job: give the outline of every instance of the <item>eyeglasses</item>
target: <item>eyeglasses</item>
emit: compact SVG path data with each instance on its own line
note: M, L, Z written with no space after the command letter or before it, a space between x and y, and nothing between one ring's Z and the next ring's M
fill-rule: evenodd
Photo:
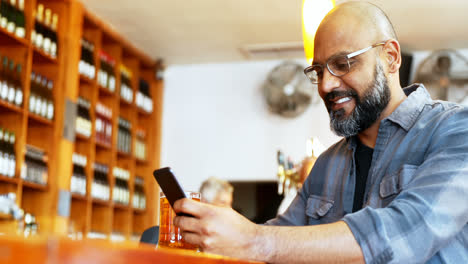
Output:
M339 77L343 76L348 73L349 73L352 62L350 62L350 59L357 56L362 54L378 46L385 44L387 42L381 42L376 44L375 44L365 48L346 55L333 56L327 60L325 64L329 72L333 75ZM318 64L314 64L304 69L304 74L310 79L313 84L318 84L322 81L324 68L324 65Z

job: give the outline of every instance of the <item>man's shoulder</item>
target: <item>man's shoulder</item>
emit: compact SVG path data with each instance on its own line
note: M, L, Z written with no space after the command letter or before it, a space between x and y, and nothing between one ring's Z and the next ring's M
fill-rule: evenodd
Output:
M342 154L350 150L350 138L342 138L342 139L332 145L319 156L316 162L329 160L332 157L336 157L340 154Z

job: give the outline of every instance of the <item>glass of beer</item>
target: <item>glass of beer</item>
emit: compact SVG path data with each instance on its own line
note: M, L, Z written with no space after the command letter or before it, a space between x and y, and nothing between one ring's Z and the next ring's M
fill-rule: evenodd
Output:
M176 215L169 203L163 192L160 192L160 221L159 234L158 247L175 248L181 248L183 249L199 251L199 246L185 242L182 237L181 232L179 228L175 226L173 222ZM201 193L197 192L186 191L185 193L188 198L193 200L200 201L201 199Z

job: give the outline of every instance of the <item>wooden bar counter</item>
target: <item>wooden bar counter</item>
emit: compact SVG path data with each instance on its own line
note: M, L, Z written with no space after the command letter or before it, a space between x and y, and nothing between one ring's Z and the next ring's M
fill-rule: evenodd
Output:
M148 245L141 245L122 243L113 243L105 241L96 241L92 240L76 241L60 238L40 238L26 239L4 236L0 236L0 263L4 264L41 263L53 264L57 263L71 264L86 263L84 264L107 263L115 263L120 264L127 263L150 264L189 264L193 263L210 264L229 263L248 264L262 264L259 262L245 261L221 256L182 250L156 248Z

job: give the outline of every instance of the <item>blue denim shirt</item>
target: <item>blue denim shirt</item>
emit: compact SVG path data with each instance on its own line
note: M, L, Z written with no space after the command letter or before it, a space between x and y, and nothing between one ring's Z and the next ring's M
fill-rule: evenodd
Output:
M367 181L363 209L352 214L355 183L355 170L354 153L356 145L356 137L343 139L331 147L318 158L307 180L286 212L267 222L270 225L312 225L329 223L341 220L347 223L362 250L366 263L468 263L468 109L459 105L442 101L433 101L425 88L421 85L414 85L404 89L408 97L390 116L381 121Z

